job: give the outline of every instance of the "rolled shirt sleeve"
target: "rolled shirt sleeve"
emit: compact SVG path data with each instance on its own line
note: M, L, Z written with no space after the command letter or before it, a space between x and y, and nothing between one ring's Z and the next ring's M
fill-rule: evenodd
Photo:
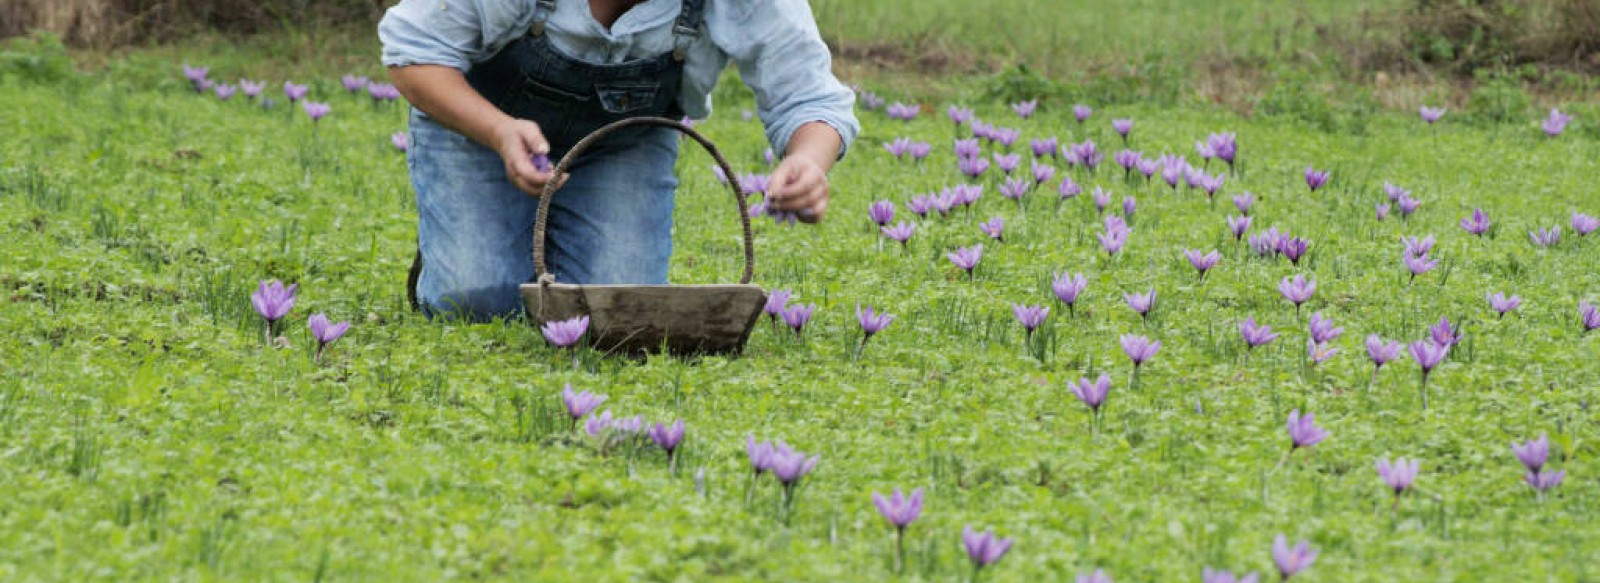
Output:
M759 116L765 126L767 139L776 152L785 152L792 136L803 124L822 121L835 129L842 138L841 159L861 129L854 113L854 93L834 76L831 69L831 54L822 40L807 0L709 0L707 22L712 42L735 63L743 80L755 94Z
M510 41L532 18L531 3L513 0L404 0L387 11L377 27L382 47L381 61L385 66L434 65L451 66L466 73L474 63L487 59Z

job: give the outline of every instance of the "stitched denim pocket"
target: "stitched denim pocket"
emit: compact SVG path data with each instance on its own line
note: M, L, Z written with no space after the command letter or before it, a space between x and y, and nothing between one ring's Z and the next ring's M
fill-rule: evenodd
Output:
M595 87L601 105L609 114L627 114L649 109L654 107L660 88L659 84L606 84Z

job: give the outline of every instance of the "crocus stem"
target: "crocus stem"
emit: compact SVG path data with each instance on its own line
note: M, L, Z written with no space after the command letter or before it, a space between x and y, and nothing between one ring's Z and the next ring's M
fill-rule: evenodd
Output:
M327 344L319 342L318 347L315 353L314 362L318 363L322 363L323 355Z
M676 459L675 450L668 450L669 468L669 476L676 479Z
M895 569L896 573L902 573L904 569L904 527L898 527L896 537L896 558Z
M1425 369L1421 377L1420 389L1422 405L1424 411L1428 410L1428 402L1427 383L1428 373Z
M864 348L870 336L864 336L861 341L858 345L854 353L853 362L858 362L864 350Z

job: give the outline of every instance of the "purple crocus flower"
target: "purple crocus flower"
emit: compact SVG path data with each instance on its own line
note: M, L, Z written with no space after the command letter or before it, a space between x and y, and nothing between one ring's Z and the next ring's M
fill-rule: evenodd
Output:
M880 227L886 225L893 220L895 213L895 208L893 202L886 200L881 200L871 203L869 210L869 219L874 223Z
M1033 332L1043 324L1049 313L1049 308L1043 306L1033 305L1013 304L1013 315L1025 329L1029 338Z
M1257 573L1252 572L1245 575L1236 577L1232 572L1216 570L1206 567L1203 572L1202 579L1202 583L1259 583L1259 577Z
M1331 177L1330 172L1326 171L1318 171L1309 165L1305 171L1304 175L1305 181L1312 193L1324 187Z
M778 318L783 314L792 295L792 291L787 289L775 289L768 295L762 311L775 323Z
M1119 134L1125 141L1129 136L1134 125L1134 121L1131 119L1114 119L1112 122L1112 126L1115 132Z
M1240 333L1247 344L1247 350L1251 350L1257 347L1266 345L1278 338L1279 334L1272 331L1269 325L1257 325L1253 317L1248 317L1239 324Z
M1101 243L1104 250L1109 256L1114 255L1122 250L1126 244L1130 230L1125 229L1110 230L1097 234L1097 237Z
M1197 271L1202 279L1212 269L1220 262L1221 257L1218 251L1213 250L1203 254L1198 250L1185 249L1184 254L1190 263Z
M1530 238L1536 246L1548 248L1557 244L1560 239L1560 226L1548 228L1541 228L1536 231L1530 231Z
M1131 196L1127 196L1123 198L1122 207L1124 218L1131 220L1133 217L1137 209L1137 201L1135 197Z
M1078 104L1073 107L1074 117L1080 125L1089 120L1093 112L1093 111L1089 106L1082 104Z
M1102 569L1097 569L1090 573L1085 575L1080 575L1075 578L1075 583L1113 583L1112 578Z
M1136 169L1148 180L1152 179L1156 172L1161 171L1161 165L1159 160L1151 159L1142 159L1137 162Z
M1212 133L1207 139L1207 143L1216 157L1226 163L1231 168L1235 165L1238 153L1238 146L1236 135L1232 132Z
M1093 171L1103 159L1103 154L1099 152L1097 146L1093 140L1087 140L1082 143L1078 144L1072 146L1068 156L1069 163L1075 161L1089 170Z
M1104 403L1111 388L1111 378L1106 374L1102 373L1096 380L1091 382L1088 378L1082 378L1070 387L1073 394L1093 410L1097 414Z
M881 227L880 230L884 235L893 240L902 244L903 248L907 246L909 240L913 235L915 231L915 224L903 221L891 227Z
M1574 213L1571 217L1571 228L1578 236L1583 237L1591 233L1600 228L1600 218L1595 217L1580 213Z
M1012 110L1020 117L1024 119L1030 118L1036 111L1038 104L1038 100L1030 100L1011 104Z
M1126 303L1137 313L1143 317L1147 318L1149 313L1153 308L1156 302L1157 296L1156 290L1152 289L1147 292L1142 294L1136 293L1128 294L1124 294Z
M248 99L253 100L263 92L266 84L263 82L257 82L241 79L239 82L240 89Z
M1025 196L1032 186L1030 182L1019 178L1008 178L1000 187L1000 194L1007 199L1020 201Z
M1139 164L1143 159L1141 152L1124 149L1115 153L1113 157L1113 161L1124 169L1126 174L1131 176L1131 173L1138 168Z
M1425 254L1421 255L1413 255L1408 253L1403 256L1403 261L1410 273L1413 281L1417 276L1432 270L1437 266L1437 262Z
M318 342L318 348L317 353L319 357L326 347L338 340L349 330L351 323L347 321L334 324L324 313L318 313L308 317L308 326L314 337Z
M1419 341L1409 344L1409 351L1412 357L1420 367L1424 382L1433 369L1442 363L1449 350L1449 346L1435 343L1431 341Z
M1458 343L1460 339L1458 332L1458 327L1451 323L1447 317L1442 316L1440 321L1430 327L1430 334L1431 340L1436 344L1448 348Z
M962 196L948 189L947 189L931 199L933 209L941 214L941 216L947 216L951 210L962 202Z
M1279 534L1275 539L1272 549L1273 558L1282 580L1286 581L1293 576L1310 567L1317 557L1317 551L1311 549L1305 540L1290 548L1284 535Z
M399 152L406 152L409 148L409 144L408 133L401 131L391 135L391 143Z
M1232 200L1237 210L1245 216L1249 216L1252 207L1256 200L1253 194L1249 192L1243 192L1243 193L1233 196Z
M607 396L586 391L576 392L571 385L566 384L561 394L563 405L567 413L574 422L593 411L606 401Z
M914 161L920 162L930 155L932 150L932 145L927 142L913 142L909 148L908 152Z
M874 503L882 516L899 531L903 532L906 527L919 518L923 507L923 488L914 489L908 498L898 487L891 496L885 496L875 492L871 496Z
M1136 369L1156 355L1161 347L1161 341L1152 341L1144 336L1132 335L1122 335L1119 340L1124 351L1133 363Z
M974 113L971 108L961 107L954 105L947 107L947 115L954 125L959 126L969 123L974 119Z
M1208 164L1210 160L1216 157L1216 152L1209 142L1203 140L1195 142L1195 148L1198 155Z
M1031 169L1035 188L1052 179L1056 172L1056 168L1052 166L1035 162L1031 164Z
M196 87L199 87L200 83L208 78L209 72L209 67L196 67L185 64L182 66L184 77Z
M961 139L954 142L954 152L958 158L977 158L981 156L981 147L976 139Z
M265 319L270 327L285 316L293 308L298 283L285 287L281 281L274 279L261 281L256 292L251 295L252 304L258 314Z
M331 113L331 106L328 104L309 101L303 101L302 107L308 117L314 122L318 122L322 118Z
M776 451L771 442L757 442L753 435L747 435L747 456L753 470L753 477L758 477L763 473L771 469L773 458Z
M1389 201L1396 202L1401 198L1408 197L1412 192L1400 186L1386 181L1383 186L1384 192Z
M1315 425L1314 414L1309 412L1302 416L1297 408L1289 415L1287 423L1287 431L1291 439L1291 450L1311 447L1326 439L1330 434Z
M610 409L591 417L584 424L585 430L588 435L597 437L600 436L613 428L616 421Z
M782 485L787 496L791 495L799 480L811 472L820 458L819 456L807 456L804 452L790 449L780 443L770 458L769 469Z
M1419 199L1412 198L1408 196L1401 196L1395 203L1403 219L1408 219L1415 211L1419 209L1422 203Z
M926 218L932 206L932 201L927 195L919 195L912 198L906 202L906 206L909 211L921 217Z
M895 316L886 312L876 312L872 306L864 306L857 304L856 311L858 321L864 333L863 342L884 329L894 320Z
M1477 208L1470 217L1464 218L1460 221L1460 227L1467 232L1474 235L1483 236L1490 228L1491 222L1481 208Z
M1106 208L1110 203L1112 193L1104 190L1097 185L1091 197L1098 212L1103 214Z
M237 87L229 84L219 84L214 87L213 90L216 96L222 101L228 101L237 91Z
M1579 311L1584 334L1600 328L1600 309L1596 305L1585 302L1580 302Z
M1425 237L1419 238L1412 236L1403 237L1402 241L1406 255L1425 255L1430 252L1436 243L1436 238L1431 235Z
M1442 108L1430 107L1425 105L1420 108L1419 112L1421 119L1429 125L1432 125L1440 120L1446 114L1446 109Z
M574 346L588 330L590 318L586 315L564 320L554 320L541 325L541 331L546 340L559 348L569 348Z
M1004 220L1001 216L995 216L980 225L981 230L993 239L1003 242L1005 238L1003 234L1005 225Z
M647 434L651 441L664 450L670 459L675 457L675 453L686 433L685 426L682 420L677 420L670 426L659 423L656 423L648 429Z
M1542 434L1538 439L1530 440L1522 444L1512 443L1511 447L1514 454L1521 463L1532 473L1541 473L1547 461L1549 452L1549 441L1547 435Z
M960 172L974 179L981 177L986 172L990 165L987 159L980 157L963 157L958 160L958 168Z
M1034 139L1030 141L1030 148L1036 158L1042 158L1048 156L1056 156L1059 149L1059 140L1053 136L1048 138Z
M1416 460L1411 460L1401 457L1391 462L1386 459L1381 458L1376 461L1376 469L1379 476L1394 493L1397 500L1406 491L1412 487L1419 471L1420 463Z
M1325 343L1330 342L1338 338L1345 329L1341 327L1336 327L1331 319L1323 317L1320 311L1312 315L1309 322L1309 330L1310 338L1318 343Z
M369 83L366 87L368 94L374 101L381 102L398 99L402 96L394 85L381 83ZM689 120L683 123L692 127L695 123L694 120Z
M1525 481L1540 494L1559 485L1563 480L1565 473L1564 471L1552 471L1554 472L1529 473L1524 476Z
M1252 217L1248 216L1249 215L1237 217L1229 215L1226 218L1229 229L1237 241L1242 240L1244 235L1249 228L1252 222Z
M1006 155L995 153L994 158L996 167L1009 176L1021 165L1021 158L1020 154L1010 154Z
M1365 344L1369 358L1374 364L1374 377L1382 366L1398 357L1404 347L1399 343L1383 341L1378 334L1371 334L1365 339Z
M991 134L993 141L999 144L1009 151L1018 139L1020 139L1021 134L1020 130L1008 128L996 128Z
M1501 319L1508 313L1517 309L1523 300L1518 296L1514 295L1508 297L1502 292L1495 292L1486 296L1492 310L1496 312Z
M1270 227L1264 232L1249 237L1249 246L1258 257L1269 258L1279 254L1284 236L1276 227Z
M901 158L908 152L911 146L912 142L910 138L902 137L889 142L884 142L883 147L888 153L896 158Z
M816 308L815 304L797 304L786 308L782 313L782 317L784 321L795 333L797 337L802 334L804 328L811 318Z
M287 80L282 87L286 97L292 102L297 102L305 97L308 93L309 89L307 85L297 85Z
M1330 344L1317 342L1313 339L1308 339L1307 346L1307 352L1309 360L1313 366L1320 364L1330 359L1338 353L1339 349L1331 346Z
M1392 206L1390 203L1377 203L1375 206L1375 212L1377 220L1381 223L1388 215Z
M1546 120L1542 123L1542 128L1546 135L1553 138L1561 135L1572 118L1558 109L1552 108Z
M1277 251L1286 258L1290 260L1292 264L1297 265L1307 252L1309 248L1309 241L1300 237L1284 237L1279 240L1277 247Z
M1011 547L1013 539L1000 539L991 531L975 532L970 525L963 529L962 538L964 546L975 568L980 570L1000 560Z
M1070 275L1064 273L1054 275L1051 287L1058 300L1067 305L1070 311L1074 310L1075 303L1080 295L1086 288L1088 283L1086 278L1082 273Z
M363 77L351 75L344 75L341 80L342 83L347 92L354 93L366 88L370 81L367 77Z
M896 102L887 107L886 112L891 119L897 119L909 122L917 117L920 112L921 107L917 104L907 104Z
M981 259L983 248L983 244L978 244L970 247L965 247L959 248L954 252L947 254L947 257L954 265L963 270L969 275L969 280L973 275L973 271Z
M1316 280L1309 280L1302 274L1297 274L1292 280L1287 277L1280 281L1278 288L1281 294L1295 305L1297 313L1299 308L1314 295L1316 288Z

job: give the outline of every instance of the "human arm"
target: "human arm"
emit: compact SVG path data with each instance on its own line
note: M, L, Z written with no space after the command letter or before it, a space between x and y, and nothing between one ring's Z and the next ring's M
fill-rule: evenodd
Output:
M410 65L389 68L390 78L401 93L411 104L439 123L497 152L505 162L508 179L521 190L534 195L540 194L551 176L549 172L538 170L532 162L533 155L547 155L550 147L537 123L515 118L501 111L469 85L461 71L448 66L434 65Z

